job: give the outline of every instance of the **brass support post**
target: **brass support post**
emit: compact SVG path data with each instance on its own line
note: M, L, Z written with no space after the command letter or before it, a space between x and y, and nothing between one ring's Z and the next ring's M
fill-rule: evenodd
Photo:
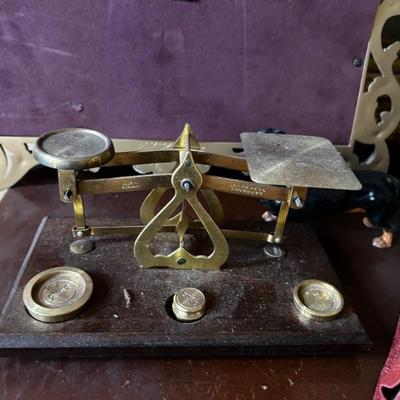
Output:
M84 208L83 199L81 195L76 195L73 200L73 204L75 216L76 223L75 230L81 230L86 229L85 219Z
M284 235L284 230L288 214L292 200L293 195L295 188L291 187L288 192L287 199L282 201L276 224L274 233L269 235L267 241L273 244L282 244L284 240L283 233Z

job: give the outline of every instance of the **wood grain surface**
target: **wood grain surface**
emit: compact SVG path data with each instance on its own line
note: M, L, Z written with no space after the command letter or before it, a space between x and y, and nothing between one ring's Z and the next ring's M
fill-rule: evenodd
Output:
M228 239L230 255L220 271L180 270L161 268L140 268L132 252L134 236L126 235L107 236L94 238L95 248L88 254L75 254L69 250L74 222L73 218L45 218L39 227L30 253L24 262L0 319L0 355L53 357L60 356L172 356L200 356L206 352L209 356L343 354L369 347L369 340L351 306L346 300L344 309L336 319L322 322L306 319L295 308L293 302L293 288L305 279L320 279L341 288L338 280L312 229L305 223L289 223L286 230L288 238L285 257L279 259L266 257L263 250L265 243L251 240ZM74 319L60 323L48 324L33 320L25 310L22 295L25 286L32 277L52 267L65 265L84 269L94 281L94 293L86 309ZM176 291L186 287L195 287L203 291L207 300L207 311L204 317L193 323L181 323L174 318L169 300ZM172 232L158 234L152 243L154 253L168 254L178 247L178 236ZM195 254L210 254L213 246L204 234L191 235L185 237L185 248ZM126 224L126 219L88 219L90 226L113 226ZM258 224L241 224L242 229L269 232L274 226L259 220ZM124 291L130 296L128 305Z

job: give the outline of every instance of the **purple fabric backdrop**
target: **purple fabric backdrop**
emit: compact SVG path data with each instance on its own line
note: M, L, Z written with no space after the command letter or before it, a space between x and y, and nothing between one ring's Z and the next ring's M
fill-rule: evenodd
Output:
M196 1L150 0L10 0L0 2L0 135L37 135L51 129L70 126L85 126L100 130L115 138L176 138L186 120L191 123L197 136L203 140L239 140L239 132L265 127L280 127L292 133L303 133L328 137L336 143L346 143L350 135L361 71L351 63L354 56L364 56L376 6L376 0L202 0Z

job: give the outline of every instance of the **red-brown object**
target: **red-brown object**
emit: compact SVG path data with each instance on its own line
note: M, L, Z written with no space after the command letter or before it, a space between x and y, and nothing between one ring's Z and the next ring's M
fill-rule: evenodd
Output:
M394 400L400 398L400 322L399 322L391 349L388 358L382 371L379 380L378 384L375 391L374 400Z

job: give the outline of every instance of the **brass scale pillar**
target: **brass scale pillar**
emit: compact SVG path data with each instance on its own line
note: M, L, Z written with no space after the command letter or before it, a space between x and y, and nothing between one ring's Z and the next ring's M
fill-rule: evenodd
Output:
M112 141L98 132L86 129L66 129L50 132L39 138L34 149L34 154L38 161L47 166L58 169L60 199L64 202L73 204L76 222L72 230L74 241L71 248L78 252L90 251L93 247L87 245L91 237L121 233L137 235L134 245L134 255L142 268L159 267L159 266L182 269L218 270L227 260L229 253L227 238L260 240L266 242L265 253L273 258L283 255L284 230L289 208L300 208L304 203L307 191L305 187L289 187L262 184L250 181L243 174L243 180L204 174L210 165L246 173L250 172L245 157L213 153L200 146L192 133L190 125L186 124L181 134L172 148L150 148L143 140L143 148L136 151L114 153ZM223 209L214 191L230 193L263 199L282 201L274 232L270 234L221 228L223 221ZM88 226L85 220L83 195L92 194L150 190L140 209L141 225L119 226ZM97 167L134 166L146 164L157 165L159 173L124 177L98 178L82 178L81 170ZM184 238L186 233L202 232L206 231L213 244L213 251L208 255L193 255L184 248ZM168 255L156 254L151 253L150 244L159 232L177 232L179 239L179 246ZM173 189L172 198L157 212L157 206L168 189ZM187 211L189 205L197 217L190 217ZM203 206L199 199L200 192L208 207ZM80 242L84 242L83 246L75 245Z

